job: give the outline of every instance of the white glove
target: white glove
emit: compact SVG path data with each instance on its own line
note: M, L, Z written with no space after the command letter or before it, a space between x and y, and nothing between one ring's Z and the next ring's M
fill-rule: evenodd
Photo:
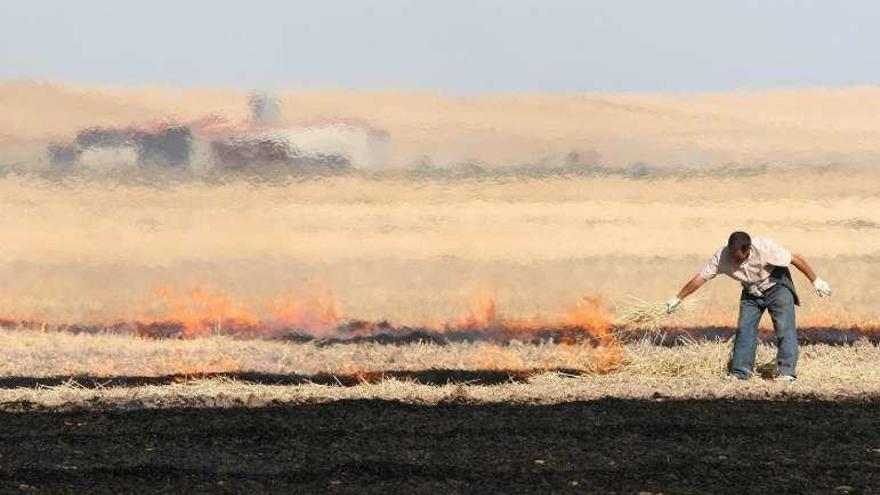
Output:
M832 291L830 285L825 281L817 277L814 281L813 284L817 294L820 297L826 297L831 295Z
M674 297L666 302L666 310L667 314L673 313L680 305L682 301L678 297Z

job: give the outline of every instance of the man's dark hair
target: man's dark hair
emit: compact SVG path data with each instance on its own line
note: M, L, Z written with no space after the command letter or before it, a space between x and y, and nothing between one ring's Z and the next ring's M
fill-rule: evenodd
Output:
M749 235L745 232L737 231L732 233L729 237L728 242L728 249L731 251L747 251L751 246L751 239Z

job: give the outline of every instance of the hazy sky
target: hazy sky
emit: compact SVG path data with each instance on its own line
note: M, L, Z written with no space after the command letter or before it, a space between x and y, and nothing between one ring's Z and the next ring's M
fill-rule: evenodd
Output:
M683 91L844 85L880 83L880 2L873 0L782 1L762 0L615 0L593 1L531 0L347 0L278 1L180 0L0 0L0 79L47 79L82 83L173 84L251 88L381 88L475 92L498 91Z

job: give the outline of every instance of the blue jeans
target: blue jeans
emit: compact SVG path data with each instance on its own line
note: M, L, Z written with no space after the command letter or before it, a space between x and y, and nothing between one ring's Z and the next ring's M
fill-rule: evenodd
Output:
M777 365L779 373L796 376L796 368L799 350L797 336L794 301L793 295L790 289L778 283L758 298L745 293L741 296L737 331L736 334L730 372L740 378L747 378L754 372L758 325L765 309L770 313L776 337L777 349Z

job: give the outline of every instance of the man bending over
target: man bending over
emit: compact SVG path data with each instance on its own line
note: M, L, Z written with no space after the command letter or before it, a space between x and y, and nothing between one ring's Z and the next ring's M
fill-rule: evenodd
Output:
M736 379L748 379L754 372L758 325L765 309L770 313L777 342L777 363L779 375L778 380L791 381L796 379L796 367L799 353L794 305L801 305L788 266L793 265L811 281L819 297L831 296L831 289L828 283L818 277L804 258L787 250L769 238L751 238L747 233L737 231L729 236L728 243L717 251L698 274L685 284L676 296L667 302L667 312L672 313L678 308L682 300L720 273L724 274L740 282L742 286L739 314L729 378Z

